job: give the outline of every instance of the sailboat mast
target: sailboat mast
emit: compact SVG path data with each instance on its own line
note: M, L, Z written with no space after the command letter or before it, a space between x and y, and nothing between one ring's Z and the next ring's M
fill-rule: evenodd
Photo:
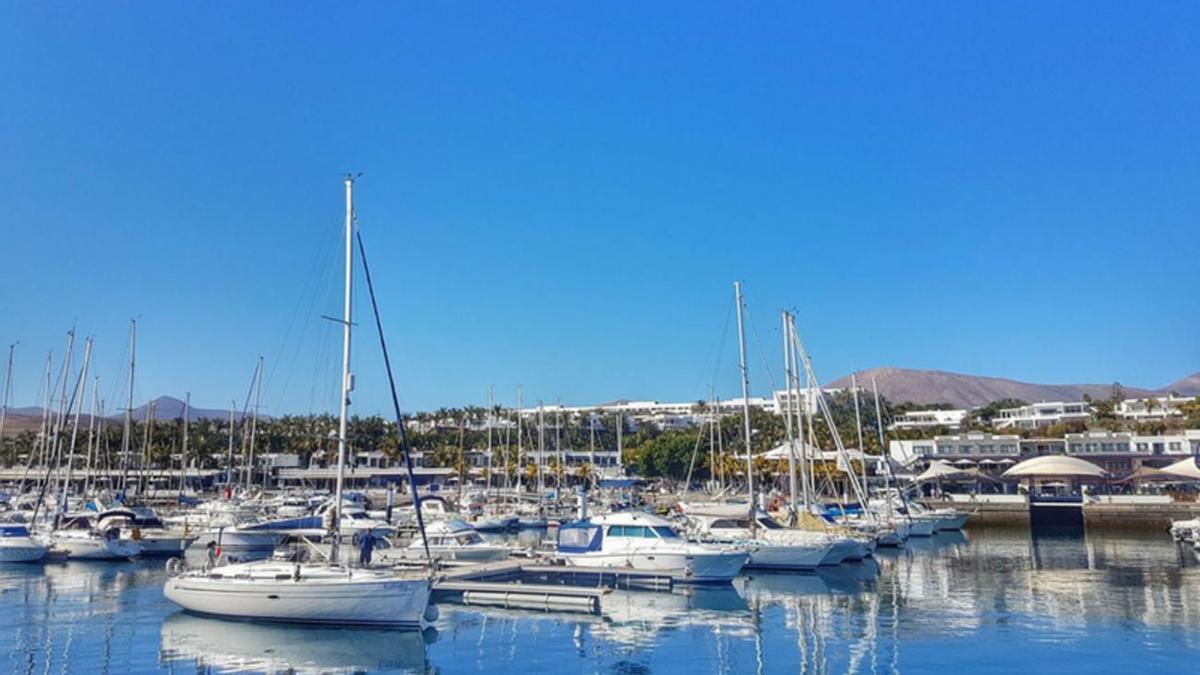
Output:
M68 509L68 500L73 471L73 466L82 402L86 392L86 384L93 344L93 340L90 336L86 341L81 372L71 397L70 406L74 409L72 429L66 465L66 472L62 488L59 507L59 513L66 513Z
M516 464L516 493L518 501L522 490L522 475L523 471L522 458L523 445L522 432L523 402L523 390L521 386L518 386L517 393L517 418L516 425L517 441Z
M261 396L262 382L262 378L264 366L263 356L259 354L256 375L255 401L250 426L250 435L248 447L248 460L246 470L246 475L245 486L248 490L253 480L256 432Z
M793 372L789 325L790 315L784 310L781 314L783 342L785 379L786 388L784 402L786 407L783 412L788 448L788 472L790 505L793 519L799 513L798 506L798 490L796 476L796 445L791 410L793 404L791 386Z
M742 287L740 281L734 282L737 313L739 348L739 363L743 403L743 417L745 445L747 456L747 486L750 512L748 518L752 530L755 526L755 499L753 477L753 467L750 410L749 405L749 384L746 358Z
M493 460L493 429L494 399L493 388L489 384L488 393L488 410L485 419L487 426L487 455L488 463L487 468L488 472L486 490L490 491L492 486Z
M86 464L86 471L83 489L81 494L85 499L90 493L93 479L94 463L98 447L98 437L96 427L98 421L99 411L99 376L93 378L92 406L88 430L88 454Z
M131 319L130 338L130 362L128 394L125 408L124 427L122 442L122 468L121 489L122 493L127 490L130 453L130 447L132 432L132 418L134 394L134 382L136 358L136 319Z
M349 395L353 388L350 365L352 306L353 252L353 187L354 177L348 174L344 179L346 204L345 217L345 244L343 314L342 325L343 332L341 382L341 397L339 409L338 464L334 502L334 513L333 536L331 544L331 560L335 565L339 559L340 529L341 524L342 502L347 444L347 432ZM414 504L415 508L420 509L420 504Z
M188 457L189 441L190 407L190 392L186 392L183 413L183 434L181 450L180 469L179 494L183 496L186 486L186 473Z
M4 430L7 414L7 410L9 406L12 387L12 374L14 357L15 343L9 345L5 383L3 393L3 401L0 405L0 453L2 453L4 444Z
M868 505L866 502L869 496L866 487L867 483L866 462L866 456L860 412L859 390L856 380L856 373L852 373L852 386L854 397L854 404L857 436L858 440L858 447L861 456L860 465L862 481L864 489L864 502L862 506L865 511Z
M236 400L233 400L230 407L229 416L228 445L227 454L225 488L225 495L227 499L231 496L232 486L233 455L234 451L235 421L235 416Z

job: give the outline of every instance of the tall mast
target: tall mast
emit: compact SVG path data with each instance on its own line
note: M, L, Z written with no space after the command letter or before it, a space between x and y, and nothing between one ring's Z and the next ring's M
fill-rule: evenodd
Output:
M517 442L516 465L516 493L518 501L522 490L522 476L523 472L522 457L523 444L522 433L523 401L523 391L521 386L518 386L517 393Z
M263 366L263 356L259 354L256 372L256 377L255 400L250 427L250 434L248 448L248 460L246 470L246 476L245 485L248 490L253 480L256 430L259 413L259 409L261 397Z
M488 391L488 408L485 420L487 427L487 455L488 463L487 467L488 471L486 490L490 491L493 479L493 427L494 399L493 388L489 384Z
M798 507L796 471L796 445L791 410L793 404L791 386L791 381L793 374L792 355L789 325L790 316L787 311L782 311L781 315L784 357L785 382L786 388L784 399L785 408L783 412L788 448L788 472L790 505L793 519L799 512Z
M226 468L225 495L227 499L231 496L232 488L232 475L235 429L235 416L236 400L232 400L230 408L229 415L228 442Z
M624 475L622 464L623 446L623 430L624 426L622 413L618 406L616 423L617 449L616 465L617 469L617 477Z
M811 504L812 496L815 491L811 487L810 482L811 472L808 467L808 460L811 444L806 442L805 429L805 412L808 406L807 397L801 394L799 371L798 343L794 318L789 316L788 335L791 341L791 361L794 368L792 379L788 384L789 390L795 393L788 396L795 402L794 408L791 412L795 417L796 436L799 444L800 452L799 458L801 490L806 510Z
M88 452L85 477L82 495L85 499L91 490L93 479L94 463L98 448L98 437L96 429L99 415L99 376L95 376L93 380L92 405L88 431Z
M866 456L860 413L859 389L856 380L856 373L852 373L852 386L854 397L854 405L858 446L861 456L860 465L862 481L864 493L864 503L861 505L864 511L868 507L867 500L869 496L867 489Z
M892 515L889 480L891 473L891 465L890 460L885 453L884 446L884 434L880 402L876 381L872 377L872 384L876 414L876 426L880 449L880 460L886 464L887 472L884 474L887 515L890 519ZM904 495L897 484L899 494L902 504L904 500ZM911 514L906 508L905 511L910 522L911 520Z
M345 243L343 316L342 323L343 333L341 381L341 397L339 409L338 464L334 503L334 520L330 559L335 565L339 559L340 532L344 475L347 445L347 431L349 395L353 388L350 365L352 306L353 252L353 224L354 220L353 197L353 187L354 177L348 173L344 180L346 205L345 216ZM413 505L419 511L420 503Z
M188 457L189 441L190 407L190 392L186 392L183 413L183 433L180 466L179 494L182 495L186 487L186 473Z
M4 444L4 429L6 420L7 410L9 406L12 387L12 380L13 360L16 343L12 343L9 347L5 382L3 392L3 402L0 406L0 453L2 453Z
M538 405L538 440L537 469L538 486L539 510L541 507L541 499L544 492L545 484L545 480L543 469L545 458L544 409L543 402L539 400Z
M755 511L756 507L753 478L753 466L749 395L749 389L748 370L746 362L742 290L740 281L734 282L737 311L739 350L739 362L743 403L743 417L745 445L747 456L747 485L749 500L749 521L752 531L756 524Z
M150 401L147 406L147 413L144 426L144 438L139 466L138 487L139 495L144 495L146 491L146 466L151 463L152 457L151 447L153 440L153 431L156 409L156 401Z
M66 513L68 509L69 490L72 478L74 457L83 397L85 396L87 375L92 351L93 341L90 336L86 341L81 372L71 397L70 405L74 410L73 422L66 466L66 472L62 488L59 507L59 513Z
M128 394L125 408L124 427L122 442L122 462L123 470L121 482L121 491L127 490L130 446L132 431L132 418L134 394L134 382L136 358L136 319L131 319L130 338L130 364Z
M56 482L61 477L58 471L61 465L61 445L64 425L67 412L67 391L69 380L75 334L74 328L68 331L67 347L60 376L62 384L58 408L53 430L53 438L52 455L55 468L54 478ZM51 478L48 473L47 482Z

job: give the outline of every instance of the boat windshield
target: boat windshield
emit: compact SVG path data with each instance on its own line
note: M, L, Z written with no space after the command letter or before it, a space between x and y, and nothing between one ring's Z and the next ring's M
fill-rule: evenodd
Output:
M652 528L662 539L678 539L679 537L674 530L666 526L656 526Z

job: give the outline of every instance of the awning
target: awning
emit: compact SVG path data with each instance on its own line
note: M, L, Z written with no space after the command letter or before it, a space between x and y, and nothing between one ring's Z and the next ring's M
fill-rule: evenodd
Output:
M1178 478L1183 478L1193 480L1200 480L1200 469L1197 465L1194 457L1188 457L1178 462L1162 468L1161 471Z
M1098 478L1106 476L1107 472L1099 466L1090 462L1075 457L1056 455L1048 455L1030 459L1019 463L1005 471L1003 476L1011 478L1070 477Z

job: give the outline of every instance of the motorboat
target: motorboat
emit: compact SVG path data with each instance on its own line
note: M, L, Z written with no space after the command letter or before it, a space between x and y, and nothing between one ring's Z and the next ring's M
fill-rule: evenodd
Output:
M425 572L404 573L350 568L338 565L263 561L227 565L181 573L168 579L164 587L165 598L194 613L229 618L320 624L372 625L417 628L436 619L436 610L428 612L431 581Z
M425 529L431 557L441 560L451 560L465 562L485 562L507 559L510 549L501 545L486 542L472 526L461 520L454 519L433 523ZM418 535L405 547L376 549L373 562L384 563L403 560L419 560L425 558L424 542Z
M19 524L0 523L0 562L36 562L45 558L51 547L48 541L31 533L25 525Z
M694 533L705 541L734 545L749 552L749 559L746 564L747 569L801 570L819 567L837 544L837 537L811 531L787 529L761 510L756 509L753 528L750 521L749 507L744 504L679 504Z
M69 559L92 560L124 560L134 558L141 554L141 546L135 541L121 535L121 523L133 513L125 509L115 509L95 514L88 512L63 516L58 528L52 531L50 536L53 546L65 551Z
M129 507L130 515L122 515L121 535L138 543L144 556L161 556L182 555L200 533L193 533L187 525L181 528L168 527L153 510L147 507Z
M559 529L557 539L557 559L567 565L586 567L602 567L624 569L661 574L680 582L699 583L727 583L737 576L750 557L746 551L734 546L690 542L679 535L667 520L647 513L632 511L621 511L563 525Z

